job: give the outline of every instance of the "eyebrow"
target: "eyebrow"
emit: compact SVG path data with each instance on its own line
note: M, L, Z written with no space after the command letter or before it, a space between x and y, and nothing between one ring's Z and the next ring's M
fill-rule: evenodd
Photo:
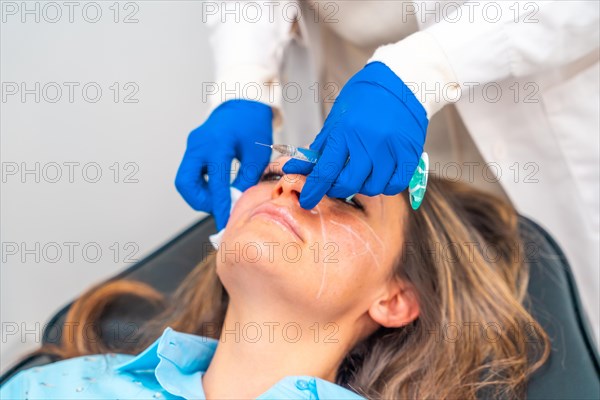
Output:
M262 176L267 173L272 172L279 172L283 174L284 174L282 169L283 165L283 164L275 162L269 162L266 167L261 174L261 176Z

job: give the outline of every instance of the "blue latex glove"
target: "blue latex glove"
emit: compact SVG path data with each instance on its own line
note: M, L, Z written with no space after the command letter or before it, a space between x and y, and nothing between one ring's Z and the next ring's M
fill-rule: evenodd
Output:
M425 109L411 91L391 69L381 62L374 62L367 65L347 82L335 101L322 129L309 148L322 152L319 161L315 164L293 159L288 161L283 167L284 173L309 175L300 195L300 203L303 208L310 209L317 205L325 194L331 197L344 198L356 193L372 196L381 194L394 195L406 189L419 161L425 140L428 121Z
M273 140L272 127L272 108L262 103L244 100L230 100L217 107L202 125L191 132L187 141L187 148L177 174L175 182L176 188L189 205L196 210L213 213L218 231L224 228L229 218L231 202L230 187L231 166L233 158L237 158L241 164L238 174L232 185L242 191L256 184L270 159L271 151L268 147L255 145L256 141L271 145ZM207 182L204 175L208 176Z

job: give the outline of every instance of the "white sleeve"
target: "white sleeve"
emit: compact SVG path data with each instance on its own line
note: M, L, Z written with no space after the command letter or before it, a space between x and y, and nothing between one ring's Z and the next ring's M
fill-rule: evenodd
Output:
M599 1L571 1L557 0L538 2L488 1L466 2L447 15L442 12L440 22L397 43L380 47L370 61L382 61L404 80L428 88L430 95L421 89L417 96L424 106L430 117L447 103L458 100L460 89L457 96L449 88L456 84L463 88L465 83L476 83L483 84L512 77L521 77L557 67L576 60L597 49L599 44ZM435 85L443 89L441 95L431 95Z
M281 102L281 91L278 74L285 47L291 38L291 29L299 8L296 1L244 1L224 2L206 2L204 14L210 30L210 43L213 50L216 74L215 81L206 85L206 91L212 109L228 99L243 99L259 101L278 109Z

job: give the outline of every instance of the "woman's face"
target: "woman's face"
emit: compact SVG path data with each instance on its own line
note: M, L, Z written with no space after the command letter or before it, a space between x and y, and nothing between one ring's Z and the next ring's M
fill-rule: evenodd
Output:
M257 185L246 190L233 209L217 255L217 271L232 300L267 302L296 310L298 315L318 316L315 321L334 321L363 314L383 292L390 281L392 268L401 250L403 220L408 208L400 196L368 196L357 194L352 201L324 197L313 210L304 210L299 203L299 196L306 179L304 175L282 175L281 167L289 159L282 157L270 164Z

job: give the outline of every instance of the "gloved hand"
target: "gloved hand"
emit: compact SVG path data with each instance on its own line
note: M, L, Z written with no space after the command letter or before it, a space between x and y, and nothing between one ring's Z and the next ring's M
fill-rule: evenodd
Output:
M242 164L233 185L241 191L256 184L270 159L271 150L264 146L257 146L255 142L272 144L272 108L260 102L241 100L230 100L217 107L203 124L191 132L187 141L187 148L177 174L175 182L176 188L189 205L196 210L213 213L218 230L224 228L228 221L231 203L230 188L231 163L234 157ZM208 174L208 182L204 178Z
M284 173L309 175L300 195L300 203L303 208L310 209L317 205L325 194L331 197L344 198L356 193L372 196L380 194L394 195L406 189L419 161L425 140L428 121L425 109L411 91L394 72L381 62L372 62L367 65L347 82L335 101L322 129L309 148L322 152L319 161L315 164L293 159L289 160L283 167Z

